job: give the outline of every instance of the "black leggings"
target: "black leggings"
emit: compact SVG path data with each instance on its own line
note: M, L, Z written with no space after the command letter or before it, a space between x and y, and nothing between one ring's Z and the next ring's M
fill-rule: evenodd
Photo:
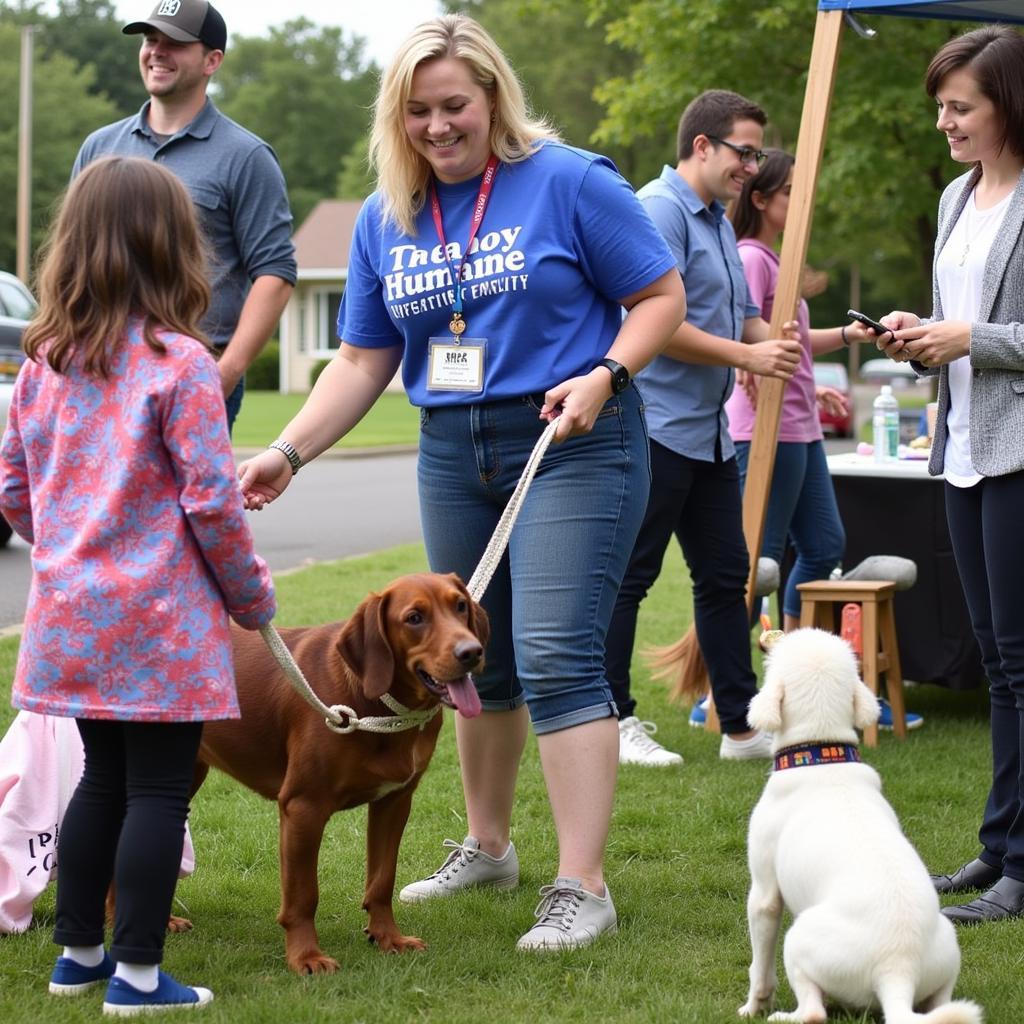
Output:
M111 879L115 883L116 915L110 952L113 960L136 964L159 964L183 849L184 831L202 723L148 723L78 719L85 752L85 769L62 821L58 843L58 882L54 942L67 946L93 946L103 944L105 898Z

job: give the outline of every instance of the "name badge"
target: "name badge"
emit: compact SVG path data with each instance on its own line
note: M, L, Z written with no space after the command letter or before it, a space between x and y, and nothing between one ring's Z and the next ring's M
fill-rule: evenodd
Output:
M464 338L457 340L448 336L429 338L429 352L427 390L440 391L482 392L484 379L484 358L486 338Z

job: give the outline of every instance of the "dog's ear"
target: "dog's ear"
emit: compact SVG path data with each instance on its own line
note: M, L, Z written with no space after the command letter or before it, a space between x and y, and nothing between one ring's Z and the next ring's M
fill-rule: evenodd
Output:
M878 701L867 685L859 679L855 682L853 702L854 708L854 724L857 728L862 730L876 723L879 717L880 709Z
M768 680L763 687L751 700L747 715L747 722L752 728L767 732L778 732L782 726L782 718L781 707L784 695L784 689L780 680Z
M486 648L490 635L489 617L483 607L472 598L465 584L457 574L450 572L449 576L465 595L469 604L468 626L480 642L482 646Z
M387 595L371 594L359 606L343 628L338 644L338 650L344 662L358 680L366 699L376 700L390 689L395 669L393 653L387 636L386 623Z

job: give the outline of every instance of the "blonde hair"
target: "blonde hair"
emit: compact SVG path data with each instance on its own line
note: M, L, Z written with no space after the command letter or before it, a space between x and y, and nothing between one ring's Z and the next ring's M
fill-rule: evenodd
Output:
M79 352L84 371L107 378L114 355L127 333L130 319L141 317L145 341L155 352L167 351L154 332L159 328L205 340L198 325L210 302L205 246L192 201L184 185L169 171L153 161L111 155L91 163L69 186L42 252L43 257L38 276L39 311L23 334L23 348L35 360L43 348L50 367L62 374Z
M375 174L385 222L392 221L406 234L415 235L415 218L423 207L432 172L428 161L412 147L405 125L405 108L411 91L414 72L422 63L450 56L465 62L474 81L492 97L494 115L490 130L491 151L503 162L515 162L527 158L541 140L558 140L558 133L546 120L534 116L529 110L520 81L494 40L474 19L458 14L441 16L418 26L406 39L383 74L375 105L369 150L370 164Z

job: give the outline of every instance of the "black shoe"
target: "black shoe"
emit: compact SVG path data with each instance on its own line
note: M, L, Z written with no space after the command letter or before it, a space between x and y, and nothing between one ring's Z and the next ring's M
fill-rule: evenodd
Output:
M952 874L930 876L936 892L940 894L954 894L971 891L988 889L998 881L1002 875L1001 870L990 865L978 858L961 867Z
M1024 882L1003 876L988 891L967 904L943 907L941 913L957 925L970 925L993 921L1024 917Z

